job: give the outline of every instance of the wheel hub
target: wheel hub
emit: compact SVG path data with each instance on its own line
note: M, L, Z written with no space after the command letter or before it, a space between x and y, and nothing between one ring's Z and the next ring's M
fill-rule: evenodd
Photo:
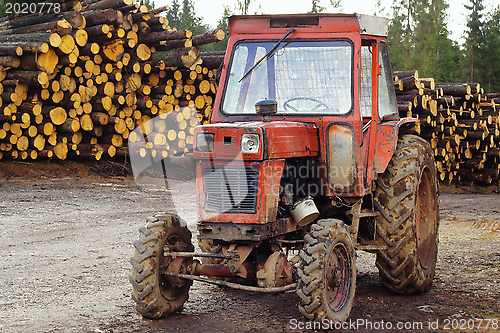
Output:
M166 268L167 273L168 272L172 272L176 273L185 274L185 269L187 263L188 265L186 258L176 258L172 260L171 260ZM171 284L172 286L177 287L181 287L185 285L186 280L176 277L169 275L167 275L167 279Z
M333 269L332 273L329 277L328 281L328 285L332 288L336 288L340 286L342 282L342 272L340 267L333 267Z
M328 276L327 279L326 293L328 304L333 311L337 311L343 307L348 295L350 289L350 285L352 277L350 271L351 264L349 254L344 244L338 243L331 252L326 268Z
M257 277L259 286L264 287L281 287L286 285L292 283L292 267L287 260L285 255L281 252L275 252L268 258L262 269L257 272Z

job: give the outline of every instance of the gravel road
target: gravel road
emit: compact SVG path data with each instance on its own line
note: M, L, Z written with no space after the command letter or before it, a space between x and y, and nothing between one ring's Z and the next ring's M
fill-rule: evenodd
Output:
M1 266L0 285L4 286L0 296L0 332L272 332L297 332L308 325L297 309L298 299L294 292L273 295L231 290L195 282L183 312L165 319L153 321L144 319L135 312L128 280L133 243L147 216L169 209L169 197L164 189L139 186L127 178L75 177L26 179L0 180L0 240ZM441 218L439 250L436 276L431 291L417 296L395 296L381 287L372 254L358 252L358 279L355 305L350 320L360 325L348 327L348 331L407 331L446 331L460 325L456 331L499 331L500 319L500 195L445 194L441 195ZM187 198L180 214L185 217L192 232L196 237L193 184L184 184L179 196ZM401 329L394 329L399 324L403 325ZM393 329L387 329L390 322Z

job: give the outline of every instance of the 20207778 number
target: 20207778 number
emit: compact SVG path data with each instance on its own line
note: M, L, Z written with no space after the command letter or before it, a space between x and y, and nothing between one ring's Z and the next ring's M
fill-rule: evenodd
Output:
M449 318L443 320L443 330L459 330L461 331L466 330L471 330L482 329L494 331L500 329L499 319L447 319Z
M46 2L37 4L35 3L12 3L6 2L6 14L30 14L39 13L44 14L57 13L61 13L61 3L54 3Z

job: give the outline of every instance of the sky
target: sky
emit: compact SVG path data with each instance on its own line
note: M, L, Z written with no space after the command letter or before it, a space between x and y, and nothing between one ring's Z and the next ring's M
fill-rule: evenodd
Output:
M305 13L311 10L311 1L307 0L253 0L248 13L282 14L297 13ZM195 11L198 16L202 17L204 22L215 28L218 20L222 17L223 9L224 4L234 9L237 0L193 0ZM448 28L450 32L450 38L462 44L461 38L466 27L466 15L468 11L463 6L464 3L471 3L467 0L447 0L450 4L448 11ZM375 11L376 0L342 0L342 12L351 14L352 13L368 14L373 15ZM392 0L381 0L381 7L386 9L378 13L378 16L390 17ZM499 4L499 0L484 0L485 12L492 11L493 8ZM329 0L320 0L319 5L326 7L325 12L339 12L331 7ZM171 5L172 0L154 0L155 7L167 5Z

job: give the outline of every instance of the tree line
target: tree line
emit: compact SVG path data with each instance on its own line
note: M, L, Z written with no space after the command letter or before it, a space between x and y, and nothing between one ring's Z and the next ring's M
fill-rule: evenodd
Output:
M455 20L465 18L457 17L448 18L446 11L450 5L448 0L394 0L391 8L388 41L393 71L418 70L421 77L433 77L439 82L464 82L479 83L488 92L500 92L500 5L486 13L483 0L468 0L464 6L466 28L463 34L464 42L460 44L450 38L450 32L447 25L448 19ZM182 29L188 28L199 34L211 28L195 13L193 0L172 0L171 7L166 14L172 25ZM258 14L263 12L249 12L250 4L256 0L236 0L233 6L224 5L223 14L216 27L228 32L227 17L233 14ZM321 0L311 0L310 13L318 13L327 10L321 4ZM227 40L206 46L204 51L226 50ZM341 0L328 0L335 11L342 11ZM380 15L381 1L377 1L374 14Z
M450 5L451 0L394 0L391 7L388 41L393 70L397 71L417 69L421 77L433 77L439 82L464 82L479 83L488 92L500 92L500 5L487 12L483 0L468 0L464 7L466 12L464 38L464 42L460 44L450 38L450 32L447 25L448 19L446 11ZM202 15L196 12L194 0L171 0L170 7L166 14L171 26L180 29L189 29L197 35L218 27L228 33L227 17L234 14L263 14L262 10L259 6L256 12L250 12L250 5L257 0L234 0L233 6L223 4L223 13L216 27L211 27L203 21ZM310 13L317 13L325 11L324 2L328 2L333 11L342 11L341 0L310 0ZM224 41L202 46L203 51L218 51L225 50L227 43L227 37ZM5 8L6 0L0 0L0 17L5 16ZM154 9L154 2L150 0L140 0L140 4L144 4ZM377 1L374 14L381 14L381 0ZM11 0L10 3L31 1L38 2L37 0ZM464 18L452 17L451 21Z
M460 44L450 39L450 33L447 27L445 10L450 6L446 0L401 0L393 2L392 11L392 17L390 21L388 41L393 71L414 69L418 70L422 77L433 77L440 82L464 82L479 83L488 92L500 92L500 6L495 7L493 11L485 13L483 0L468 0L464 6L467 13L465 21L464 42ZM456 20L461 18L454 17L450 19Z

